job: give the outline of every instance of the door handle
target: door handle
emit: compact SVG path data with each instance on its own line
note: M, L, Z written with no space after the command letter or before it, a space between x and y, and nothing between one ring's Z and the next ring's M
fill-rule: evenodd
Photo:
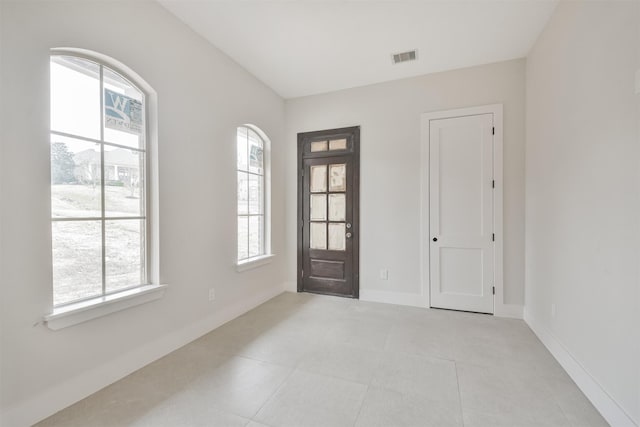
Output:
M350 238L352 237L352 233L351 232L347 232L346 234L346 238Z
M439 241L438 240L437 237L434 237L433 240L435 242Z

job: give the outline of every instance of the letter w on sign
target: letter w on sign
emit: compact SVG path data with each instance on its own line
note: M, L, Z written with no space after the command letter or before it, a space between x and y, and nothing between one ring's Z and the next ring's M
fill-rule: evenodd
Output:
M135 99L109 89L105 89L104 100L105 127L130 133L136 134L140 134L142 130L143 115L142 110L142 103Z

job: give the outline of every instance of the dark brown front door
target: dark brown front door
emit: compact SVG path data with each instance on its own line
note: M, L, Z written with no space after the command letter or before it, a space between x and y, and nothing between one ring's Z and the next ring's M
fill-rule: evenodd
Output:
M298 218L299 222L298 241L298 292L309 292L358 298L359 294L358 272L359 233L359 127L346 128L304 133L298 134L299 171L298 190Z

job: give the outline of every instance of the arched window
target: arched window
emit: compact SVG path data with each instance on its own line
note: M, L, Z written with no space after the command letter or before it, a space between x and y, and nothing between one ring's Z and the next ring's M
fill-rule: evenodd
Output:
M254 126L246 125L237 128L237 249L237 260L240 265L270 255L269 236L270 232L269 215L269 142L265 134Z
M151 283L149 271L149 198L150 162L148 148L147 94L129 73L103 60L101 55L71 50L53 50L50 59L50 107L52 254L53 258L53 297L54 307L113 294Z

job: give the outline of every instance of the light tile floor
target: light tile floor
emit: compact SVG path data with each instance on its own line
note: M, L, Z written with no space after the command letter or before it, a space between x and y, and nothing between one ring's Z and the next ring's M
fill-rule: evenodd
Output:
M306 294L284 293L218 329L43 421L37 426L165 426L332 427L405 426L526 427L553 426L593 427L608 425L523 321L469 313L413 308Z

